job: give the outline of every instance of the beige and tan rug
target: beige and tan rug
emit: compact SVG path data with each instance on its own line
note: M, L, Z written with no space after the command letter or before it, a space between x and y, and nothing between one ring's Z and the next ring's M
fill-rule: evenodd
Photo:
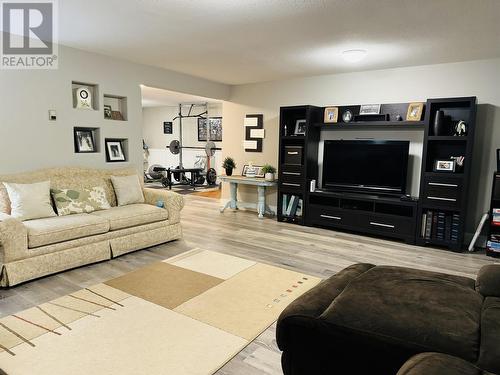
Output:
M137 270L101 284L93 286L4 318L0 319L0 368L9 375L79 375L176 374L213 374L275 321L283 309L292 301L318 283L320 279L303 274L223 254L197 249Z

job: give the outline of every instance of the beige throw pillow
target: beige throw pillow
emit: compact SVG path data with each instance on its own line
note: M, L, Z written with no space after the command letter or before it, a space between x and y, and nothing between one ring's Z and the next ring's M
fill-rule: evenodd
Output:
M132 175L128 176L111 176L111 180L114 188L118 204L118 206L122 206L130 204L139 203L144 203L145 200L144 197L141 184L137 175Z
M50 181L41 182L29 184L3 183L7 191L11 205L11 216L22 221L33 219L43 218L57 216L51 204L50 191Z

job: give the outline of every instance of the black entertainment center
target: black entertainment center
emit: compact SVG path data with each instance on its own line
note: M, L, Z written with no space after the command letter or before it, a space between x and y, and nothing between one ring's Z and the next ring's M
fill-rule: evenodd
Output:
M474 137L476 102L476 97L460 98L430 99L425 102L421 119L416 121L403 121L401 117L405 117L411 103L382 104L378 115L359 115L361 105L337 107L338 121L334 123L324 123L325 108L307 105L280 108L280 133L278 207L278 220L304 225L333 228L400 239L412 244L443 246L459 252L464 246L465 216ZM320 174L318 152L322 132L334 131L338 129L418 130L424 132L419 198L406 196L409 141L365 140L324 140L320 190L318 190ZM287 207L291 197L299 202L300 210L292 215ZM466 132L452 136L452 129L459 127L461 121L466 122ZM453 171L441 171L453 167Z

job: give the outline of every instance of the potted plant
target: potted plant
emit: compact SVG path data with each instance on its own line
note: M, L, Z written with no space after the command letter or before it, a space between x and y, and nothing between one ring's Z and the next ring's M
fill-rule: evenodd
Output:
M226 157L223 162L222 166L225 170L227 176L231 176L233 171L236 167L236 164L233 158L231 157Z
M271 181L270 182L274 181L275 178L276 168L268 164L267 164L262 167L262 173L264 173L266 182L267 181Z

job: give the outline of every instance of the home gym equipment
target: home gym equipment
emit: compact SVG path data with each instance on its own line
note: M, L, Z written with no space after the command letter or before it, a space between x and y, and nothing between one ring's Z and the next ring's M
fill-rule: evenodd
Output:
M206 180L208 185L216 185L217 174L215 169L210 167L210 158L214 156L216 150L221 150L221 148L216 146L214 142L209 140L210 128L207 131L207 142L204 147L198 146L182 146L182 120L185 118L208 118L208 110L198 114L192 114L195 104L191 104L187 115L182 114L182 103L179 106L179 114L171 121L179 120L179 140L173 140L167 147L172 154L179 155L179 165L175 168L164 169L166 172L167 185L164 186L171 188L174 179L178 184L195 186L204 184ZM187 149L204 150L206 155L206 162L202 168L197 167L193 168L184 168L183 163L183 149ZM186 173L190 173L190 178L186 177ZM203 170L207 171L203 177ZM211 123L207 121L209 128Z
M206 155L209 157L214 156L216 150L222 150L221 148L217 147L213 141L208 141L205 146L206 147L196 146L182 146L179 140L172 140L169 145L168 147L171 153L175 155L180 154L182 148L183 149L190 149L205 150Z

